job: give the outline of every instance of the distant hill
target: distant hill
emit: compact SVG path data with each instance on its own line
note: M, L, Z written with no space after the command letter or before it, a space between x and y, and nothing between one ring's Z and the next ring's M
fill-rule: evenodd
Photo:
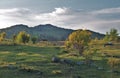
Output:
M13 34L16 34L20 32L21 31L25 31L31 35L33 36L37 36L39 39L40 40L44 40L57 41L61 41L66 40L66 39L69 35L70 34L76 30L68 29L66 29L54 26L50 24L42 25L40 25L32 27L26 26L28 25L18 24L20 25L15 25L7 28L1 29L0 28L0 32L6 32L7 34L7 38L12 38ZM88 30L89 31L92 33L92 38L96 38L97 37L99 39L104 37L104 35L99 33Z

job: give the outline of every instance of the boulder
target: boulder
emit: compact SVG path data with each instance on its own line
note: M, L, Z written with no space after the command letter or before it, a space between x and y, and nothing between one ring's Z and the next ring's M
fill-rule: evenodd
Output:
M112 72L119 74L120 74L120 71L115 70Z
M56 57L52 57L52 62L56 63L60 62L60 58Z
M12 70L17 69L17 67L11 64L10 64L6 67Z
M85 63L83 61L79 62L81 61L77 62L76 61L76 65L83 65Z
M40 71L35 74L39 75L43 75L43 72Z
M67 59L61 59L60 63L61 62L62 63L69 64L73 64L75 63L71 60Z
M104 47L109 46L113 46L114 44L112 42L108 42L104 44Z
M98 68L98 67L95 63L91 63L90 66L93 67Z
M96 68L99 70L104 70L104 68L100 67Z

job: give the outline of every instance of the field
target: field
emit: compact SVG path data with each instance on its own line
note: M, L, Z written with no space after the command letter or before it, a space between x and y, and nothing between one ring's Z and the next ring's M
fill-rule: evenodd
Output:
M120 45L114 46L109 46L105 47L102 45L93 45L92 48L96 48L99 49L96 56L93 57L94 63L89 65L87 64L83 64L77 65L79 64L73 64L57 63L52 62L51 59L55 56L60 58L61 59L67 59L71 60L75 63L80 63L86 59L84 57L71 55L69 53L65 52L64 47L57 47L53 46L49 47L50 46L42 47L38 46L20 45L15 46L11 45L1 45L0 48L0 78L120 78L120 65L117 69L117 72L111 72L111 68L110 67L107 63L108 58L112 57L110 55L114 56L114 58L116 58L120 59ZM104 54L108 54L110 56L108 56Z

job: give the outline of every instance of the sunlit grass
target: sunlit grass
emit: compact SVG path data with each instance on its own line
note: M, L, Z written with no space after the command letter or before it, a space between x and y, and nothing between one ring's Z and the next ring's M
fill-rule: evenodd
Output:
M108 47L104 47L101 45L95 46L91 48L95 49L93 48L98 48L98 55L93 57L92 58L97 66L99 67L103 67L105 69L103 70L99 70L95 67L91 67L87 65L81 65L79 66L75 65L71 70L71 65L63 64L59 63L55 63L51 62L52 57L55 56L60 58L61 59L67 59L71 60L75 62L79 62L85 60L85 57L81 56L75 56L69 53L69 52L67 53L61 52L65 49L62 47L44 47L30 46L21 45L17 46L0 46L0 78L36 78L68 78L66 77L76 78L80 75L83 78L110 78L110 74L112 74L112 73L106 72L110 70L109 66L107 63L107 57L101 57L101 53L105 52L120 56L120 49L116 48L112 49ZM43 74L43 76L37 74L39 73L34 73L35 70L37 70L44 73ZM10 70L12 69L6 68L10 65L12 65L16 67L18 68ZM22 69L29 70L29 69L33 71L33 73L22 71L20 70ZM114 78L119 78L120 76L115 74L113 74L113 77ZM60 73L61 74L56 74L56 73ZM96 77L91 77L94 76Z
M0 52L0 56L2 54L3 55L10 54L10 52L6 51L2 52Z

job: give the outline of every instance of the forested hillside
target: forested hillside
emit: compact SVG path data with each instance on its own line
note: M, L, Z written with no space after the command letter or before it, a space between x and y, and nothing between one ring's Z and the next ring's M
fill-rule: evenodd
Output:
M6 32L7 34L7 38L13 38L11 37L15 34L17 34L21 31L26 31L28 33L32 36L37 36L39 40L43 40L58 41L62 41L66 40L66 39L70 33L71 33L76 30L68 29L61 28L51 25L52 24L40 25L32 27L26 26L28 25L18 24L20 25L15 25L7 28L1 29L0 28L0 32ZM92 33L92 38L96 38L97 37L99 39L104 37L104 35L99 33L98 33L88 30L89 31Z

